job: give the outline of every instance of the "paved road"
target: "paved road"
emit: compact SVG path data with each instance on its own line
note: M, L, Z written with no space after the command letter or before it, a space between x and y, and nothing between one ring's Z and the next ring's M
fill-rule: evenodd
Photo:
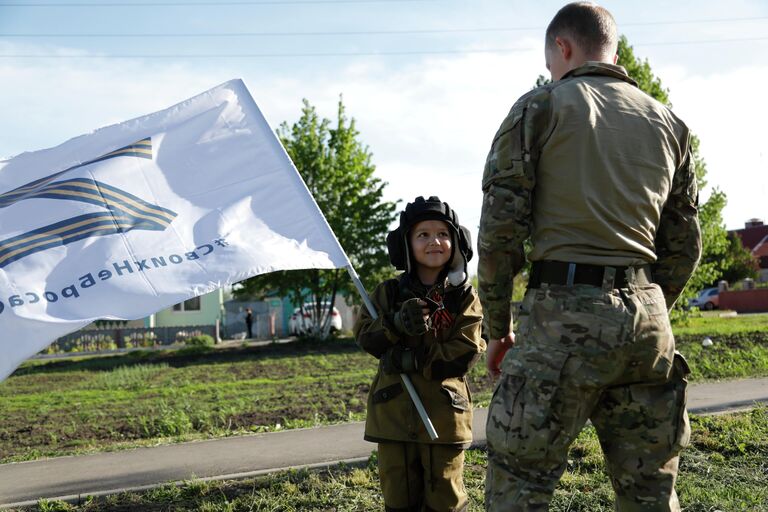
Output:
M153 487L157 484L194 478L215 479L250 477L289 468L321 466L342 461L359 462L367 459L375 446L362 440L363 423L357 422L332 426L178 444L116 452L0 465L0 507L19 506L42 497L72 500L79 496L112 494L121 490L138 490ZM750 379L720 383L695 384L689 388L689 411L697 413L714 413L751 407L755 402L768 402L768 379ZM484 424L488 410L478 409L475 414L474 432L477 446L485 443Z

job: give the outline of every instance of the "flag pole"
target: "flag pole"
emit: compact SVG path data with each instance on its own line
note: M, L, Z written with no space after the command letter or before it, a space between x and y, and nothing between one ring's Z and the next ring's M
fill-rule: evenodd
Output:
M437 439L438 435L418 394L409 376L401 372L400 377L424 425L429 436L433 441ZM353 266L350 263L346 268L370 315L374 320L378 318L378 314L371 301L360 279Z

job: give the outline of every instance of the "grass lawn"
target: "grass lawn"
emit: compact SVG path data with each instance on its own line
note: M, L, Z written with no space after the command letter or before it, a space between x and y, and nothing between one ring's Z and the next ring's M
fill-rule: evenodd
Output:
M187 349L179 351L142 351L112 356L29 362L0 385L0 463L233 435L364 419L367 392L376 369L376 361L356 347L352 340L342 339L322 343L310 341L258 347L241 346L223 349ZM768 331L711 334L715 346L702 348L700 334L679 334L677 344L690 363L693 381L768 375ZM487 405L491 396L482 361L471 373L469 379L477 407ZM738 319L720 319L723 324Z
M673 327L676 335L697 335L701 336L724 335L743 333L757 332L761 331L768 332L768 313L758 314L751 314L720 317L729 313L727 312L713 311L694 314Z
M250 480L202 483L193 481L181 486L166 486L141 494L124 494L89 501L77 507L59 502L42 502L33 510L90 512L99 511L155 510L225 512L238 511L367 511L384 509L379 495L376 463L373 457L365 467L355 468L340 466L321 471L290 471ZM768 408L758 408L749 412L731 415L692 418L692 445L683 452L677 488L683 510L687 512L763 512L768 509ZM612 510L613 492L604 470L600 448L593 429L586 428L571 448L568 467L555 494L550 510L554 512L607 512ZM483 511L483 492L486 458L484 450L469 450L467 454L465 482L471 498L470 512Z

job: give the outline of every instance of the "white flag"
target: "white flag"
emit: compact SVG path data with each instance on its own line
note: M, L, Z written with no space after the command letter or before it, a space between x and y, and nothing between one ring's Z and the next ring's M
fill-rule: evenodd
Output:
M296 170L241 80L233 80L163 111L101 129L73 139L57 147L20 155L0 163L0 381L6 377L23 361L62 336L99 319L137 319L187 299L259 274L280 270L307 268L341 268L350 263Z

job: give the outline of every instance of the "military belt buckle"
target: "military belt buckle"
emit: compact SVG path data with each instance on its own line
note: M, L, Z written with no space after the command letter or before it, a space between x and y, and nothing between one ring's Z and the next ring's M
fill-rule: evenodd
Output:
M566 285L570 287L574 285L575 273L576 267L576 263L569 263L568 266Z

